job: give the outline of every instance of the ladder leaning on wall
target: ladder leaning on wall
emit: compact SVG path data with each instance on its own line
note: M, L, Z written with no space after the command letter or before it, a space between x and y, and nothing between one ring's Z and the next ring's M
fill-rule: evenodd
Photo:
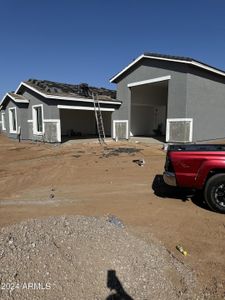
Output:
M97 127L99 143L105 143L105 133L103 119L100 105L96 94L93 93L92 95L94 107L96 123Z

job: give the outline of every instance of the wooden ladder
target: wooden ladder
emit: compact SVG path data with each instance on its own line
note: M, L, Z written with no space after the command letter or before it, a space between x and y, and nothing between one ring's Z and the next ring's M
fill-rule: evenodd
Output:
M103 119L101 109L99 102L97 98L97 95L93 93L92 95L94 107L96 123L97 127L99 143L101 144L104 143L105 145L105 133Z

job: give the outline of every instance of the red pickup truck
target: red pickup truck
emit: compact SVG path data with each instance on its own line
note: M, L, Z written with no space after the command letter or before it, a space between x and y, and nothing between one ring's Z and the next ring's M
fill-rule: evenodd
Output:
M209 207L213 210L221 213L225 213L225 145L207 144L188 144L186 145L171 145L168 147L164 173L163 178L166 184L173 186L175 186L194 189L203 191L205 200Z

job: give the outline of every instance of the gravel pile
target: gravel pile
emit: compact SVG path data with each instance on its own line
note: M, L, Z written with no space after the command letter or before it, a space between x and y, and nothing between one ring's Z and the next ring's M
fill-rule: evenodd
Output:
M173 257L161 246L155 243L147 243L130 234L119 219L103 218L74 216L72 217L50 217L45 219L33 220L7 227L2 229L0 235L0 299L19 299L24 300L29 299L61 299L81 300L90 299L132 299L137 300L152 299L193 299L193 290L195 283L194 276L190 270Z

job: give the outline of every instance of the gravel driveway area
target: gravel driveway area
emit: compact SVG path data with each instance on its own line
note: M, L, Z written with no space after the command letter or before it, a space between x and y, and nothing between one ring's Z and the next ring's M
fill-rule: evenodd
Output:
M19 224L3 228L0 237L0 259L1 265L0 276L1 288L0 293L1 299L30 299L83 299L133 299L137 300L152 299L181 299L192 299L195 285L195 277L191 270L180 263L174 258L160 245L156 243L147 243L129 233L120 221L114 217L100 218L92 217L73 216L69 217L51 217L23 222ZM180 286L177 285L177 280L173 282L174 277L179 278Z

